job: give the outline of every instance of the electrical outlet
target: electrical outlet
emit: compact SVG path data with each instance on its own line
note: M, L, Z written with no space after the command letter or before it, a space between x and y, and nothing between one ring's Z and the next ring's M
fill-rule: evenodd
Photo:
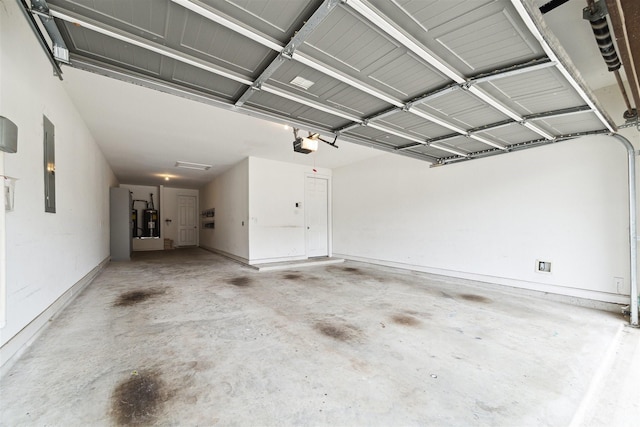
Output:
M546 273L551 273L551 262L547 261L536 260L536 267L535 267L537 272Z
M624 294L628 292L629 290L625 288L624 278L620 277L614 277L613 279L615 288L617 293L620 294Z

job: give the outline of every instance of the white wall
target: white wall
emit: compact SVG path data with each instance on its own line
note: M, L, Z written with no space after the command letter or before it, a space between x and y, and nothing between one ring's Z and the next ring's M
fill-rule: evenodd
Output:
M330 169L317 168L315 173L313 167L251 157L249 161L249 206L250 228L249 238L250 258L250 263L270 262L299 259L305 259L306 255L304 202L305 198L305 177L308 173L330 178L332 173ZM296 208L296 202L300 207Z
M334 254L413 269L613 302L627 302L620 294L628 293L629 280L626 152L620 143L608 137L596 136L445 167L430 168L428 163L392 155L387 155L333 170L334 216ZM552 274L539 273L533 270L537 259L552 262ZM624 278L624 287L618 290L614 284L614 277Z
M160 212L161 218L161 227L162 233L161 237L170 239L174 241L174 245L177 245L179 240L178 231L179 220L178 199L179 196L192 196L196 197L196 207L197 223L201 222L200 221L198 205L199 190L195 189L184 189L164 187L162 189L162 211ZM171 223L167 223L166 219L171 219Z
M12 354L7 354L7 343L14 337L11 347L17 349L16 340L26 343L30 337L25 336L38 317L42 313L109 256L109 187L117 184L116 179L76 109L64 90L63 85L52 73L51 66L28 25L16 2L4 1L0 7L0 62L3 66L0 81L0 113L18 125L18 153L3 155L5 174L19 179L16 186L14 211L7 213L2 227L6 240L6 324L0 331L3 364ZM43 113L55 125L55 142L57 213L44 213L43 144Z
M200 190L200 210L215 208L215 229L200 229L200 246L212 250L218 251L239 259L244 262L249 261L249 235L248 212L249 186L248 182L249 170L249 160L245 159L215 179Z

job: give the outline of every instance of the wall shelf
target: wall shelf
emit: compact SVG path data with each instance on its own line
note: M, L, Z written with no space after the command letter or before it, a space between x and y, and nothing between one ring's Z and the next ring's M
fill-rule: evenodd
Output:
M204 210L201 212L202 224L202 229L214 229L215 227L215 208L212 208Z

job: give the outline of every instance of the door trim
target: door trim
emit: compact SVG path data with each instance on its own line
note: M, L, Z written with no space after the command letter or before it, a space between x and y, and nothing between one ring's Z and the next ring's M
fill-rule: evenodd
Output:
M331 175L305 172L304 179L304 210L305 214L304 227L305 234L304 238L305 242L305 255L308 260L309 256L308 241L306 232L307 228L307 217L306 213L307 203L307 187L306 189L307 178L318 178L327 180L327 232L328 258L332 257L332 184L332 179Z

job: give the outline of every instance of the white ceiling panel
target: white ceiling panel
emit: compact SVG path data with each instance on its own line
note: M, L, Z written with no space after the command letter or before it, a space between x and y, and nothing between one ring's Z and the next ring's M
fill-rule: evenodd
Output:
M460 136L455 137L444 141L439 141L435 143L439 145L450 147L463 152L479 152L485 150L495 148L486 144L468 137Z
M438 163L466 160L507 152L529 141L541 145L585 133L613 131L610 120L598 110L598 106L579 78L572 78L573 69L556 60L566 56L540 23L541 17L533 0L351 0L344 2L336 0L166 0L122 1L50 0L48 6L70 54L72 66L188 97L236 111L264 117L355 142ZM578 114L563 114L583 109L590 111ZM418 142L425 146L409 147Z
M357 116L367 116L387 107L387 103L367 93L357 89L347 84L295 61L288 61L278 69L267 82L290 91L298 95L312 100L325 102L335 108L346 111ZM291 82L298 77L302 78L313 84L307 90Z
M401 47L401 46L378 31L360 18L355 14L344 8L338 8L318 27L306 42L310 50L314 50L327 56L332 59L349 67L354 71L360 73L365 69ZM345 40L350 40L346 44Z
M156 38L164 38L167 31L170 3L165 1L147 0L125 1L70 0L66 2L65 7L82 15L101 21L108 22L112 25L142 32Z
M176 82L185 86L195 88L208 93L213 94L221 98L231 101L237 98L244 89L244 85L236 82L231 82L223 77L214 75L198 68L181 63L173 60L174 67L171 81Z
M498 122L507 118L503 113L488 105L466 91L459 90L449 95L437 98L427 103L417 105L416 108L425 112L437 115L451 123L461 126L466 129L474 128L485 124Z
M178 43L188 52L212 62L246 75L253 75L255 71L273 52L264 46L259 45L229 29L214 23L192 12L188 12L187 16L184 22Z
M576 133L597 131L601 129L601 122L596 116L596 115L590 112L583 113L567 116L537 120L535 122L543 125L550 129L557 135L567 135Z
M419 145L407 150L402 150L402 152L406 152L413 153L419 155L426 155L435 158L443 158L460 157L448 151L434 147L425 145ZM441 145L452 149L456 148L443 144Z
M252 97L249 103L252 107L262 110L283 113L290 118L295 119L300 119L304 121L308 120L314 124L323 128L334 128L342 126L346 123L345 119L322 111L318 111L309 106L269 93L263 92L259 92Z
M488 138L488 139L505 145L509 145L515 143L519 143L539 139L539 135L524 126L517 123L514 123L509 125L486 131L478 132L477 135Z
M399 130L403 130L416 136L421 138L428 139L450 134L452 131L432 122L426 121L422 118L407 112L401 111L378 120L382 124L395 128Z
M202 0L201 3L209 8L246 26L282 42L286 42L298 28L300 22L305 19L320 5L321 1L262 0Z
M389 147L396 147L403 146L412 142L412 141L400 137L396 135L390 134L375 128L365 126L354 129L348 132L350 134L367 139L383 144Z
M540 56L540 49L536 49L537 44L533 38L522 29L517 27L517 21L512 10L506 7L495 10L486 10L482 8L473 13L467 14L434 31L434 38L439 43L452 55L463 63L468 69L465 74L474 74L484 70L495 68L496 64L500 66L524 61Z
M542 70L488 82L477 85L482 88L488 93L505 103L512 103L518 112L525 115L563 109L581 105L584 102L556 68L547 68Z
M75 52L79 54L110 63L130 68L134 71L141 72L158 76L161 74L162 57L158 54L134 45L119 40L115 40L104 35L84 28L79 26L69 26L67 30L69 37L73 44Z

